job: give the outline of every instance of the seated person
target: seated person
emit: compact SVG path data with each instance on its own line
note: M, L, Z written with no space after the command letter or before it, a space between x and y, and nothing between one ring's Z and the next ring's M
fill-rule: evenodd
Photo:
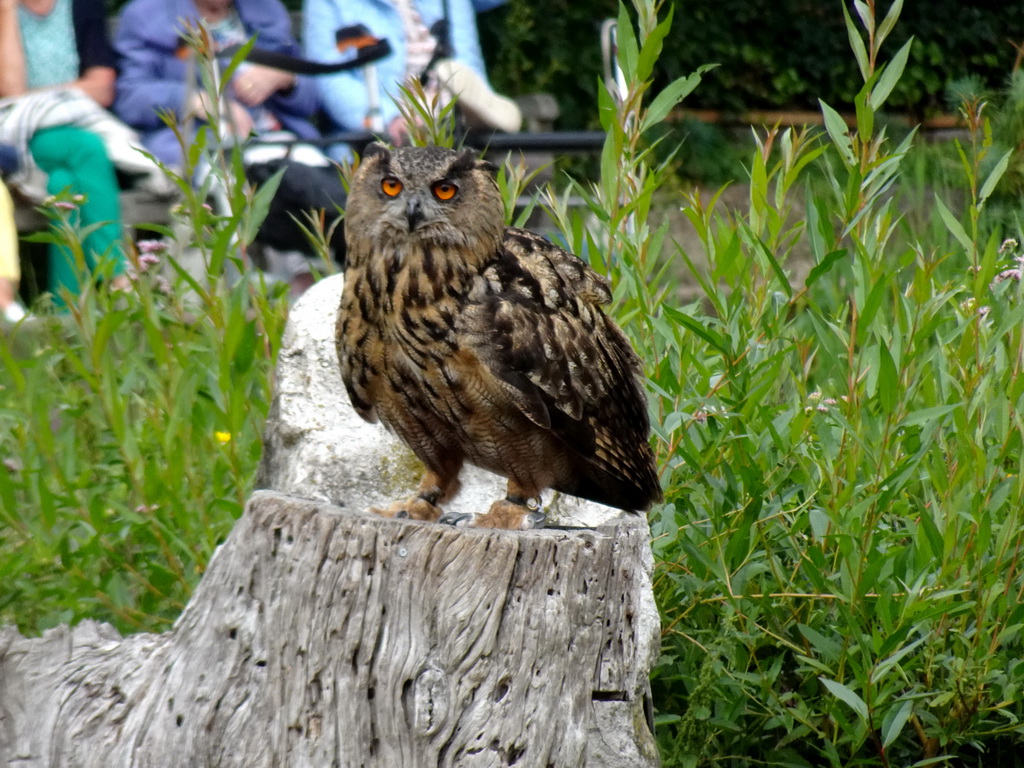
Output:
M201 118L205 115L205 98L196 73L196 83L188 83L189 63L180 55L182 20L194 25L203 22L219 50L244 42L255 35L260 49L297 56L301 51L291 35L289 14L279 0L130 0L122 11L114 42L121 60L115 111L124 121L141 132L145 146L160 160L172 167L182 166L182 150L172 129L161 120L161 111L174 112L183 122L190 112ZM245 62L237 68L226 91L231 120L240 138L283 130L303 140L319 136L310 119L320 107L315 83L308 77ZM272 247L268 260L278 258L294 287L308 284L309 265L291 254L277 254L273 249L305 249L306 242L288 212L301 218L302 206L277 200L257 239ZM345 192L337 172L322 154L314 151L325 172L317 176L328 202L343 204ZM287 170L277 197L287 193L289 183ZM340 259L340 237L331 242ZM308 158L311 147L303 147ZM335 210L327 210L329 221Z
M358 24L364 25L372 35L389 40L393 51L391 56L376 63L379 81L385 93L380 97L381 121L392 143L400 144L405 133L404 121L395 102L400 96L399 86L411 78L419 78L430 65L426 89L458 94L461 111L471 126L516 131L520 127L521 115L515 102L494 93L487 82L477 31L474 6L471 0L303 0L303 40L307 58L323 62L343 61L348 55L338 50L335 34L339 29ZM366 122L371 104L363 72L354 70L321 77L318 81L324 108L337 130L356 131L374 127ZM450 51L438 61L434 57L439 42L432 32L445 16L445 2L448 7ZM501 3L494 0L478 0L489 8Z
M46 88L74 88L90 97L102 107L109 107L114 99L115 57L106 35L106 13L103 0L0 0L0 97L15 97ZM47 190L51 195L67 191L85 196L79 211L82 227L97 225L84 240L87 268L95 268L98 257L114 257L115 285L126 285L119 194L115 171L99 136L69 124L37 130L29 139L27 148L32 160L47 176ZM80 291L80 270L68 248L52 244L49 249L49 287L59 305L65 294L75 295Z
M17 291L20 274L18 243L13 204L9 191L2 181L2 177L13 172L18 166L17 152L14 147L0 144L0 319L11 324L18 322L24 315L24 310L17 300Z
M20 274L18 242L14 214L13 202L5 184L0 179L0 320L10 324L18 323L25 315L24 309L17 300L17 292Z

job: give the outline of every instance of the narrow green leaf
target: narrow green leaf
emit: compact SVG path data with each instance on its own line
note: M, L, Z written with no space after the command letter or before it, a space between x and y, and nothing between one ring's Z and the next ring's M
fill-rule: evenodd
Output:
M243 227L240 235L245 243L252 242L268 213L271 202L279 186L285 171L283 167L264 182L258 186L249 209L249 215L243 219Z
M601 125L603 131L610 135L615 125L617 117L617 96L609 90L611 86L599 78L597 90L598 98L598 114Z
M842 7L851 48L855 56L862 78L866 81L870 77L869 62L866 48L862 38L848 11L845 2Z
M859 135L861 140L866 142L870 140L873 132L875 113L870 103L869 87L867 85L855 96L855 104L858 136Z
M949 765L954 758L954 755L946 754L937 757L924 759L916 762L908 768L927 768L927 766L940 765L940 764Z
M707 327L698 320L686 314L667 305L663 305L662 310L667 318L682 325L700 337L728 358L731 357L731 351L724 337Z
M919 547L923 545L930 549L927 560L937 560L942 558L945 550L943 537L934 519L930 510L925 510L919 517Z
M969 252L972 250L972 241L968 236L963 226L955 217L936 193L935 199L940 215L948 230L963 247Z
M866 30L873 31L874 27L874 17L873 12L863 0L854 0L854 6Z
M637 64L636 78L641 81L649 80L656 64L660 56L664 41L670 30L676 6L670 5L666 16L642 42Z
M811 312L810 317L811 321L815 328L815 340L821 347L826 359L834 361L843 359L847 356L848 340L843 333L841 328L824 317L818 312Z
M616 183L618 167L617 163L619 155L616 146L616 132L609 132L603 145L600 164L601 168L601 183L605 188L606 199L613 200L617 198L618 194Z
M1005 152L997 162L983 184L979 194L979 201L984 202L991 195L999 181L1007 169L1009 161L1012 155L1014 150L1010 149Z
M874 285L864 301L863 306L859 308L859 315L857 331L857 344L864 344L868 338L867 334L881 305L882 300L888 289L887 281L879 279Z
M618 54L618 63L623 72L626 83L634 82L637 62L639 54L637 42L633 29L632 21L627 11L626 5L620 3L618 22L616 30L616 39Z
M644 116L640 131L644 131L665 119L671 111L675 107L693 91L700 82L703 74L718 65L703 65L693 73L672 82L654 98Z
M838 263L847 256L847 252L844 248L827 253L824 258L810 270L805 281L805 287L809 288L818 280L829 272Z
M826 663L832 663L836 661L840 655L841 649L840 643L836 641L834 637L827 637L815 629L808 625L798 622L797 627L798 631L809 641L816 655L821 657Z
M793 292L789 280L775 256L760 238L755 235L746 225L744 229L750 241L754 243L758 249L767 260L780 285L786 294L788 298L792 298Z
M5 466L0 463L0 519L4 519L7 525L11 526L16 525L16 511L18 507L16 492L18 489L14 481L14 474Z
M839 113L819 98L819 103L821 107L826 129L833 143L839 151L843 161L849 168L857 164L852 149L852 144L847 125Z
M912 653L926 642L926 638L921 638L900 648L880 661L878 663L872 671L870 678L871 683L875 685L880 684L893 668L904 658Z
M883 748L887 748L898 738L909 718L912 712L913 706L912 701L908 700L902 704L898 710L889 710L895 714L889 719L888 713L883 723Z
M879 48L895 26L901 12L903 4L903 0L894 0L890 8L882 22L878 27L876 34L876 44Z
M94 356L97 361L107 347L110 339L113 334L122 324L126 317L123 313L114 312L105 314L102 316L97 324L93 345Z
M868 709L866 704L862 698L851 689L841 683L829 679L824 677L819 677L819 679L831 693L852 708L859 717L865 721L868 719Z
M891 412L895 409L899 401L898 372L891 353L885 343L878 344L879 360L878 396L880 404L884 411Z
M749 515L745 509L743 516L737 520L735 525L731 527L723 554L726 567L731 571L737 570L749 556L751 540L751 529L757 515Z
M907 427L928 424L934 424L940 421L946 415L962 407L961 403L931 407L918 410L910 414L901 422L901 426L905 428Z
M232 360L235 376L240 378L247 374L253 366L256 357L257 345L259 340L254 323L248 322L243 328L233 355Z
M887 99L903 74L914 39L912 36L900 49L893 58L884 68L875 87L872 91L869 102L873 109L878 110Z

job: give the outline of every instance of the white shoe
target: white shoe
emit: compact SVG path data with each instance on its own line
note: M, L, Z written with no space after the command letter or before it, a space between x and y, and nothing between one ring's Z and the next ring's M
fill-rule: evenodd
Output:
M6 323L13 325L16 324L26 317L26 310L16 301L8 305L8 307L2 311L1 315Z
M435 71L439 84L459 97L458 106L462 109L471 125L488 127L507 132L518 132L522 123L522 114L515 101L495 93L477 72L460 62L445 58L437 63Z

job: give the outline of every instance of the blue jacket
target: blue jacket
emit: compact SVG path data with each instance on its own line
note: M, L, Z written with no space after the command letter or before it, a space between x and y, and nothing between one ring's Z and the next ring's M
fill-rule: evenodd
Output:
M11 145L4 144L0 144L0 177L6 176L15 172L20 167L20 158L17 148Z
M120 71L114 108L119 117L141 133L146 147L159 159L171 165L180 165L182 159L180 146L171 129L164 124L159 115L159 109L180 112L186 93L187 62L176 55L180 43L181 19L187 19L194 23L198 16L193 0L131 0L123 9L114 41L119 58ZM257 35L257 47L291 55L301 55L301 50L292 36L290 18L280 0L235 0L235 6L248 33ZM264 104L285 128L303 138L313 138L318 134L309 119L320 107L315 84L310 77L298 76L295 88L287 94L277 93Z
M398 87L405 80L406 52L400 15L388 0L303 0L303 44L307 58L323 62L335 62L350 57L337 51L335 35L337 29L359 23L365 25L373 35L388 39L392 47L393 55L376 63L381 90L381 111L385 126L400 113L392 98L400 94ZM470 0L413 0L427 28L444 16L444 1L449 3L451 35L455 58L472 68L486 80L476 24L474 3ZM324 109L338 130L362 130L370 101L362 74L358 70L317 78ZM490 7L501 3L494 0L476 0Z

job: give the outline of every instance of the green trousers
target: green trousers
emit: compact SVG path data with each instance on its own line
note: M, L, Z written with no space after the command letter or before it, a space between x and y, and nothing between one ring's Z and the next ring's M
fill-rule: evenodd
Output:
M83 243L87 269L94 270L99 258L113 258L116 262L113 274L124 272L125 260L122 245L122 227L118 185L114 168L98 135L73 126L59 126L35 132L30 141L29 149L35 162L48 176L47 190L51 195L66 191L87 198L78 210L79 223L82 227L99 226L88 234ZM63 245L51 244L49 248L49 288L56 302L62 304L62 293L65 289L75 296L80 290L80 282L83 277L71 251Z

